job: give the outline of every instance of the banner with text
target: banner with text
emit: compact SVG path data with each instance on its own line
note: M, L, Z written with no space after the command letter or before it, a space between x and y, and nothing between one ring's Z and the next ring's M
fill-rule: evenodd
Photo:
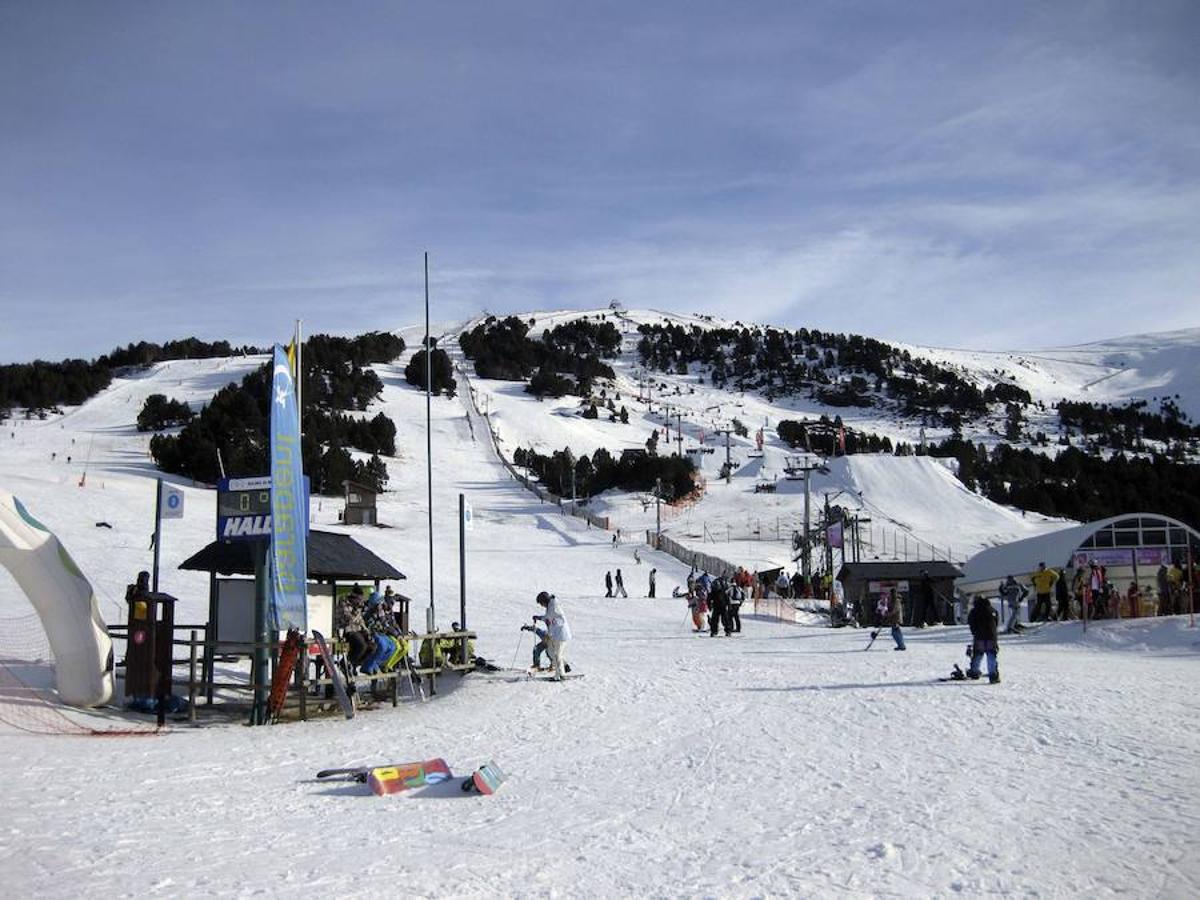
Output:
M300 507L306 500L303 484L303 473L299 429L299 413L293 372L288 355L283 347L277 344L274 348L271 406L271 492L270 499L271 521L270 557L271 563L271 626L277 630L296 628L303 632L307 631L307 570L305 525L308 511Z

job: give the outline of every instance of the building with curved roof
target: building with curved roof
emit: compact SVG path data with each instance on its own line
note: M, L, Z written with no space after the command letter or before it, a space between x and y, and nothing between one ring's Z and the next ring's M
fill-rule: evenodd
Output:
M1141 512L1122 515L1066 528L1030 538L986 549L974 555L963 567L963 574L955 589L967 595L995 595L999 583L1010 574L1025 585L1041 561L1049 568L1063 570L1098 563L1106 567L1109 580L1122 592L1134 581L1144 586L1152 584L1159 565L1176 563L1187 569L1189 546L1194 560L1200 558L1200 532L1173 518L1157 514Z

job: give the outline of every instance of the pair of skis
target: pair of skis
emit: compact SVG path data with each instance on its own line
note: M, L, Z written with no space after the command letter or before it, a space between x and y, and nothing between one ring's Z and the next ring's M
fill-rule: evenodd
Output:
M447 781L454 776L445 760L440 757L428 760L380 766L369 766L327 769L317 772L317 778L322 780L331 779L366 783L375 795L382 796ZM462 782L461 787L464 792L474 792L486 795L492 795L508 777L494 762L489 762L475 770L473 774Z

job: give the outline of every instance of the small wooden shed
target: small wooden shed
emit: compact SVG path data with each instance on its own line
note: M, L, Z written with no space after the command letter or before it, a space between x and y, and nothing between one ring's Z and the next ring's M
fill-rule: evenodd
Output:
M836 577L842 583L848 611L862 626L875 625L876 607L883 590L893 590L900 596L903 604L905 626L914 624L914 617L923 614L925 624L941 623L954 624L954 583L962 574L961 570L948 561L874 561L845 563Z
M343 483L345 494L345 507L342 514L342 523L348 525L378 525L376 503L377 493L374 488L346 479Z

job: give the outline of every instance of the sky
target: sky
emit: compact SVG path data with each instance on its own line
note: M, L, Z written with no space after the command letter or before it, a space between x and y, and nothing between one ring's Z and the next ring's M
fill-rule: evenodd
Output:
M1064 346L1122 335L1200 326L1200 5L1193 2L763 2L255 3L36 3L0 1L0 363L96 356L132 341L196 337L260 344L286 340L299 317L307 333L351 334L414 324L424 319L423 254L429 253L431 314L438 323L495 313L622 304L939 346L988 349Z

